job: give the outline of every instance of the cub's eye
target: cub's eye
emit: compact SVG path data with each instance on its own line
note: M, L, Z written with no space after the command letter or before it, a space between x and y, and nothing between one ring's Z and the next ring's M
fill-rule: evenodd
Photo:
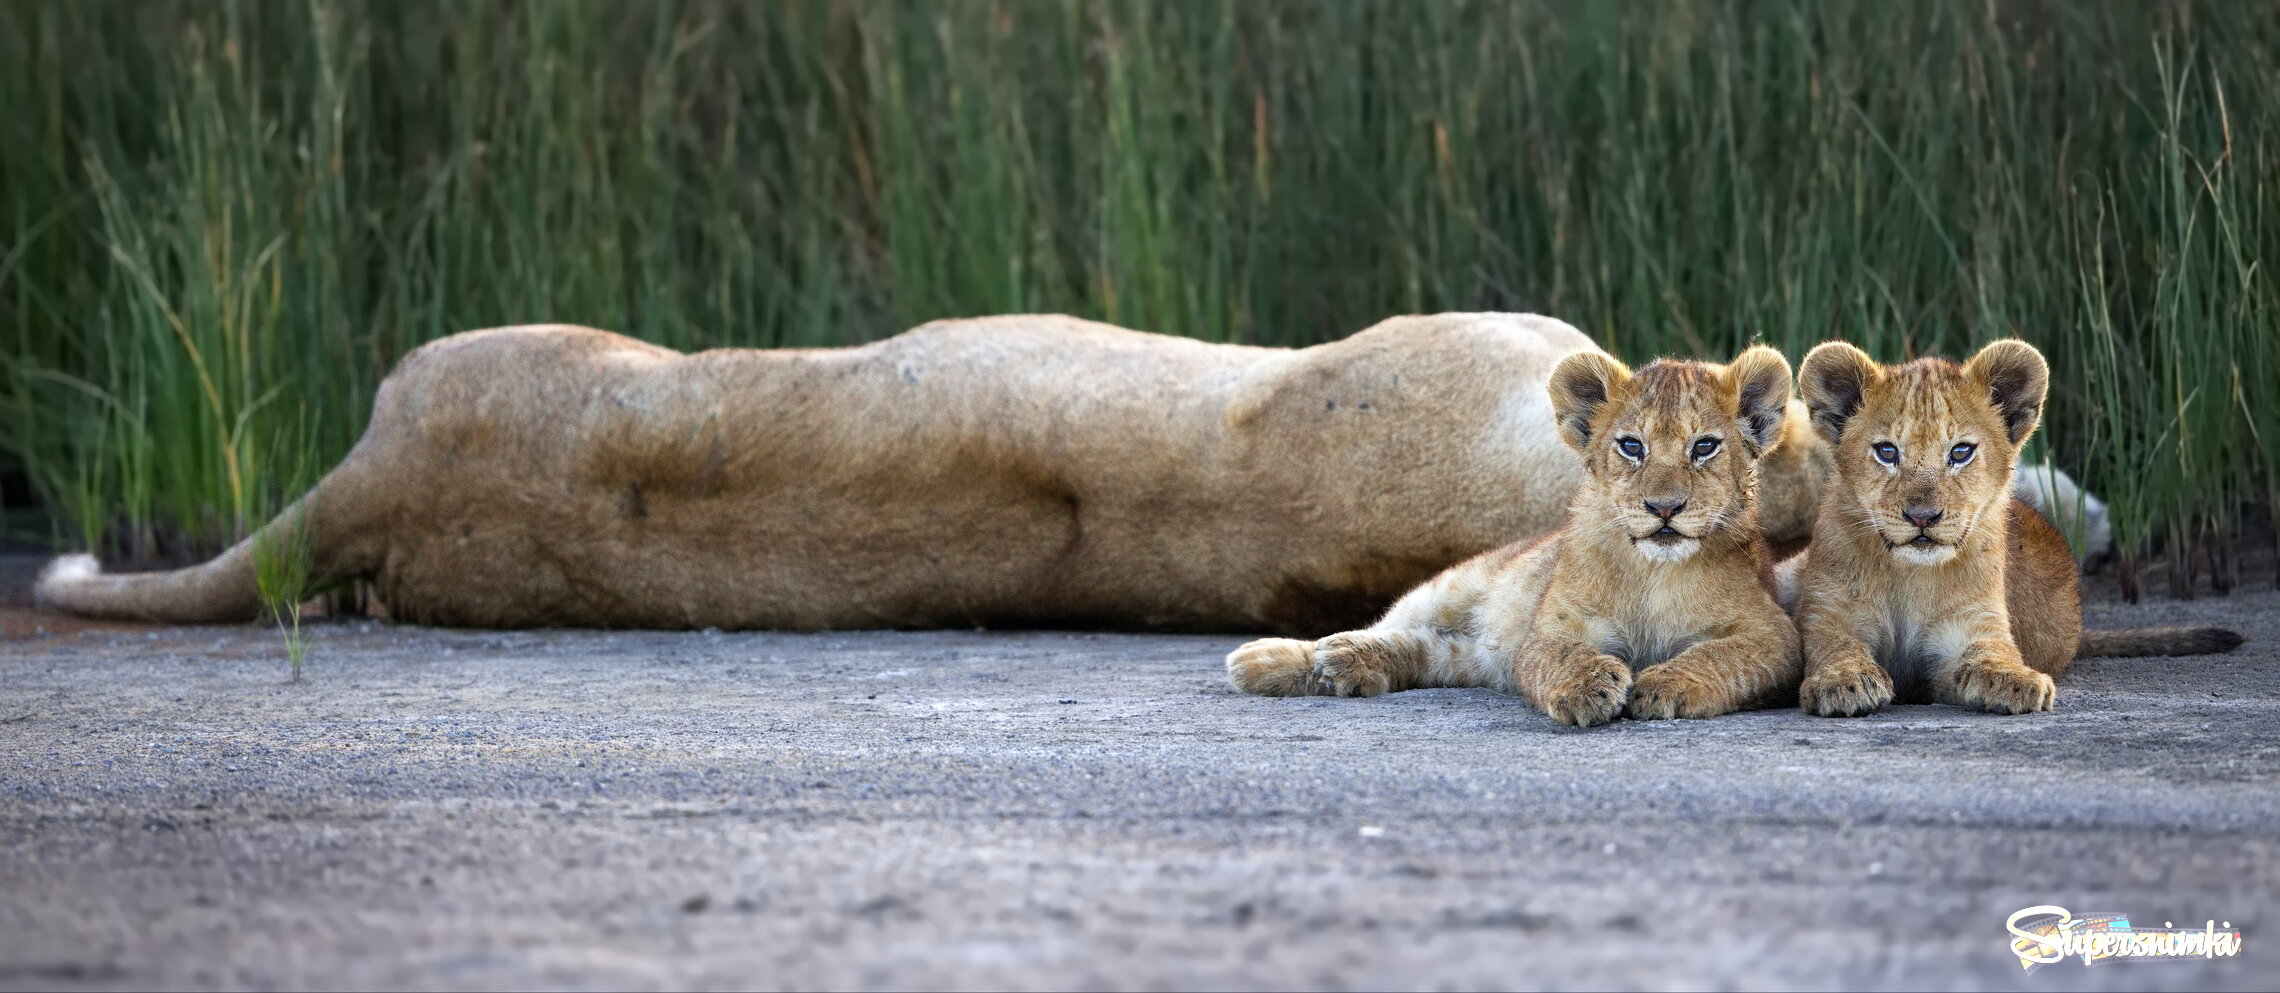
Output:
M1637 438L1624 437L1617 440L1617 448L1625 457L1636 460L1643 457L1646 448Z
M1960 466L1970 461L1976 450L1976 446L1971 443L1960 443L1952 447L1948 455L1948 461L1950 465Z
M1889 442L1878 442L1872 448L1875 457L1881 462L1887 465L1895 465L1899 457L1899 451L1896 445Z
M1703 459L1708 457L1718 450L1720 442L1717 438L1706 437L1697 440L1692 447L1692 456L1696 459Z

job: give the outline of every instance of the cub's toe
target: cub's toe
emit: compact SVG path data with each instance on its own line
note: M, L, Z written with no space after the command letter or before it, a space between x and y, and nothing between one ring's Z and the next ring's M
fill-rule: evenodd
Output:
M1671 668L1667 663L1649 668L1638 674L1631 686L1625 710L1626 717L1643 720L1673 719L1703 719L1729 712L1734 708L1728 705L1726 693L1719 687L1695 675Z
M1396 648L1367 630L1332 635L1314 644L1313 665L1316 676L1332 694L1342 696L1372 696L1388 692L1391 687L1389 652Z
M1894 694L1889 675L1881 666L1871 663L1831 664L1807 676L1800 687L1800 706L1806 713L1824 717L1854 717L1869 714L1889 704Z
M1312 642L1276 638L1253 641L1238 648L1226 658L1230 683L1239 691L1270 696L1310 695L1316 692Z
M2018 714L2050 711L2055 701L2055 684L2048 675L2020 666L2000 668L1969 666L1958 675L1956 701L1960 705L1980 708L1998 714Z
M1632 684L1631 672L1625 663L1611 656L1602 655L1559 690L1549 695L1544 708L1546 713L1561 723L1574 726L1589 727L1608 723L1621 713Z

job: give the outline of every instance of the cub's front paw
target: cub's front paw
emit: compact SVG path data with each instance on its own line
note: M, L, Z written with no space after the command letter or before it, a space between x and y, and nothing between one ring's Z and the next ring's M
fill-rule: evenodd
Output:
M1630 689L1625 715L1634 719L1649 720L1678 718L1701 719L1717 716L1738 709L1731 704L1731 693L1723 686L1666 662L1645 669L1636 676Z
M1373 696L1392 690L1392 674L1400 660L1395 656L1409 647L1405 641L1397 641L1370 631L1364 630L1332 635L1315 643L1313 658L1314 672L1329 694L1341 696Z
M1293 639L1271 638L1248 642L1226 657L1230 683L1241 692L1274 696L1310 695L1316 692L1312 643Z
M1961 706L1976 707L1998 714L2016 714L2051 711L2055 698L2055 684L2049 676L2016 663L1964 663L1955 673L1950 701Z
M1621 713L1633 680L1628 664L1612 656L1600 655L1582 667L1564 683L1546 696L1544 707L1546 713L1562 724L1586 727L1608 723Z
M1824 717L1854 717L1871 713L1889 704L1894 694L1889 673L1872 659L1861 658L1831 662L1808 673L1800 688L1800 706L1806 713Z

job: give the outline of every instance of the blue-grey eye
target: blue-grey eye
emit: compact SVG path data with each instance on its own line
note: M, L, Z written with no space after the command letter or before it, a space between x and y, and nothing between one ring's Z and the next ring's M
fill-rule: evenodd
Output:
M1617 446L1619 451L1628 458L1636 460L1643 457L1645 450L1643 443L1634 438L1625 437L1617 440Z
M1976 446L1971 443L1959 443L1952 447L1948 456L1948 460L1951 465L1961 466L1971 460L1976 450Z
M1720 444L1719 438L1706 437L1697 440L1692 447L1692 456L1696 459L1704 459L1717 451Z
M1872 446L1872 450L1879 461L1887 465L1895 465L1899 458L1899 451L1896 445L1889 442L1879 442Z

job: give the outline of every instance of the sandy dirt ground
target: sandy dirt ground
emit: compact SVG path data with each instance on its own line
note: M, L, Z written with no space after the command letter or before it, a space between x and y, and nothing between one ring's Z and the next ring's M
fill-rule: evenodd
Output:
M2093 624L2228 623L2254 639L2227 657L2087 661L2061 682L2057 713L2008 718L1919 705L1845 721L1781 711L1574 731L1488 691L1430 690L1363 700L1245 698L1226 687L1220 658L1242 638L980 631L800 634L443 631L346 620L317 625L305 682L291 684L275 633L255 627L90 627L22 607L23 559L6 576L18 605L0 610L0 988L517 987L1531 988L1564 987L2271 988L2280 961L2280 596L2268 588L2200 601L2093 605ZM2006 949L2005 918L2033 904L2127 914L2137 923L2226 921L2248 931L2239 959L2023 970Z

